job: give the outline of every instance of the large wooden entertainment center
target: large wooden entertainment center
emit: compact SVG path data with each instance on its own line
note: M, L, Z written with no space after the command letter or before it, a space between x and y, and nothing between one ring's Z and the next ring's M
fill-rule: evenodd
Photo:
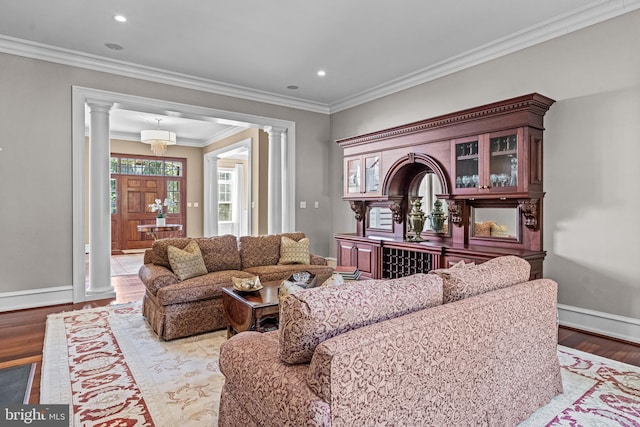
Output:
M543 249L543 117L554 101L535 93L410 124L336 141L344 150L344 200L349 203L357 221L357 232L336 235L338 266L356 266L366 278L394 278L438 268L445 268L461 260L479 263L498 256L510 254L522 257L532 265L531 278L542 277L542 265L546 253ZM407 224L412 202L418 197L423 203L425 215L429 215L436 199L442 200L446 211L446 222L443 230L435 232L427 226L421 234L423 241L414 241L416 234Z

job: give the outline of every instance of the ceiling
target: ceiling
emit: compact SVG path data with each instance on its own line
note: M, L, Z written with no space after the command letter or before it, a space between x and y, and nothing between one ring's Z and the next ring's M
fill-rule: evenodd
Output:
M327 0L314 2L295 0L237 0L233 1L193 0L188 1L126 0L97 1L77 0L0 0L0 51L223 94L326 113L335 112L445 75L640 8L640 0L430 0L373 1L369 0ZM179 123L172 129L197 146L201 141L228 129L215 124ZM124 133L137 133L140 126L155 125L154 118L138 113L121 118L115 113L111 128ZM122 23L113 19L119 13L128 20ZM106 44L120 45L122 50L109 49ZM317 75L319 69L327 72L323 78Z

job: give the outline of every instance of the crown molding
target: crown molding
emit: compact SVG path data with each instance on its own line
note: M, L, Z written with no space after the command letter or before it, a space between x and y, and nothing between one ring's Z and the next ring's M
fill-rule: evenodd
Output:
M0 34L0 52L82 68L165 84L212 93L308 111L326 114L331 113L327 104L280 95L265 91L258 90L189 75L107 58L44 44L11 37Z
M474 49L452 57L433 65L382 84L330 104L326 104L249 88L118 60L111 59L11 37L0 35L0 52L139 79L243 99L325 114L332 114L445 76L567 34L621 15L640 9L640 0L596 0L572 11Z
M362 104L445 76L535 45L633 11L640 8L640 0L598 0L565 14L556 17L474 49L414 72L333 103L329 104L329 111L333 114Z

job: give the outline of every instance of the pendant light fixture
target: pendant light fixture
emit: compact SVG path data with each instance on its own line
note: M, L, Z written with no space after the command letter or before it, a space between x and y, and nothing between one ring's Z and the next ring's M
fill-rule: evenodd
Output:
M151 151L157 156L162 156L166 153L168 145L176 145L176 136L175 132L160 129L160 125L161 119L155 119L158 122L157 129L151 130L141 130L141 143L150 144Z

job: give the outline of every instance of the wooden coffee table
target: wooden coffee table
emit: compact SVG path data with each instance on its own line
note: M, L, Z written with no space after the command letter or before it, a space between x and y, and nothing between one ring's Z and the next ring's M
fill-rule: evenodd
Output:
M225 313L229 322L227 330L228 338L240 332L249 331L265 332L278 329L279 310L278 287L282 281L262 282L263 288L256 292L241 292L237 291L232 287L222 287L222 300Z

